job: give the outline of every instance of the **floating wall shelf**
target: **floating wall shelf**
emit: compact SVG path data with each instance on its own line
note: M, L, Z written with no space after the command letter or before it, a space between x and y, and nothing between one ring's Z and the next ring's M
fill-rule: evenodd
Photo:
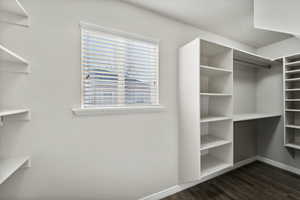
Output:
M2 184L4 182L12 175L18 170L23 167L30 167L30 158L28 157L19 157L17 158L0 158L0 184Z
M23 73L29 73L30 69L29 68L28 61L0 44L0 70L5 71ZM25 66L25 70L24 68Z
M20 56L6 48L0 44L0 57L1 61L5 61L21 63L21 64L28 65L28 64L27 60L26 60Z
M4 124L4 119L5 117L14 116L14 115L18 117L18 116L22 118L23 119L29 120L30 118L30 113L29 109L8 109L6 110L0 110L0 125L3 126Z
M26 27L29 27L29 15L22 5L18 0L0 0L0 21L4 23Z
M203 178L225 169L231 167L231 165L216 157L212 156L208 154L206 155L201 156L201 163L203 163L202 166L201 173L201 177Z

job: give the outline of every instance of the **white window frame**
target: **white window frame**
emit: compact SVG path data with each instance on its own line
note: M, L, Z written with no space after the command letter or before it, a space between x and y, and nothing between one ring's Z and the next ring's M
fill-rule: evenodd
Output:
M157 112L164 110L164 107L160 103L160 96L159 73L159 45L160 41L156 39L144 37L139 35L113 29L107 28L97 25L85 22L80 22L80 33L81 31L80 41L82 37L82 30L85 29L94 31L98 31L110 34L113 34L129 38L158 44L158 50L156 75L157 93L157 104L151 105L135 105L113 106L86 107L84 105L84 83L83 85L84 78L82 61L83 59L83 53L81 49L81 58L80 62L81 70L81 90L80 94L81 98L81 105L76 107L72 109L73 113L77 115L94 115L103 114L116 113L139 112ZM82 48L82 43L81 46Z

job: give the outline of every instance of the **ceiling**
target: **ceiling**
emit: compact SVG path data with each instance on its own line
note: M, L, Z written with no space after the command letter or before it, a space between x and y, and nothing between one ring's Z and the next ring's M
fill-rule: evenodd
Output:
M253 21L253 0L121 0L123 1L152 11L168 17L197 27L235 40L256 48L262 47L291 37L293 36L287 34L256 29L254 28Z

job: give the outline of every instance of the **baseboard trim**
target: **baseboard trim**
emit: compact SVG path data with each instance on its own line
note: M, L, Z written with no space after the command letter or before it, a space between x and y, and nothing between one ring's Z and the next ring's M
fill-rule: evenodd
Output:
M251 163L256 161L260 161L262 162L270 165L290 172L295 174L300 175L300 169L296 168L280 162L272 160L271 159L260 156L256 156L251 158L241 161L237 163L232 167L215 174L215 175L203 180L195 182L182 185L176 185L167 189L164 190L150 195L139 199L140 200L159 200L189 188L215 177L231 171Z
M257 156L257 160L273 166L287 171L291 172L295 174L300 175L300 169L296 168L291 166L277 161L271 160L271 159L260 156Z
M211 176L200 181L189 183L181 185L176 185L161 191L150 195L139 199L140 200L159 200L163 198L167 197L174 194L189 188L206 181L210 179L223 174L231 171L238 168L251 163L257 160L257 157L253 157L239 162L234 165L234 166L217 173L212 176Z

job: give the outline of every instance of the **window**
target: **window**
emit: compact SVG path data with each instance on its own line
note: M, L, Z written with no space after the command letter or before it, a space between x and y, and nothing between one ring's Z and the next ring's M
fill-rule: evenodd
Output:
M146 39L130 34L117 31L109 31L106 29L89 25L82 25L81 30L82 72L82 107L87 108L117 107L140 106L150 106L159 105L158 62L158 58L159 50L157 41Z

